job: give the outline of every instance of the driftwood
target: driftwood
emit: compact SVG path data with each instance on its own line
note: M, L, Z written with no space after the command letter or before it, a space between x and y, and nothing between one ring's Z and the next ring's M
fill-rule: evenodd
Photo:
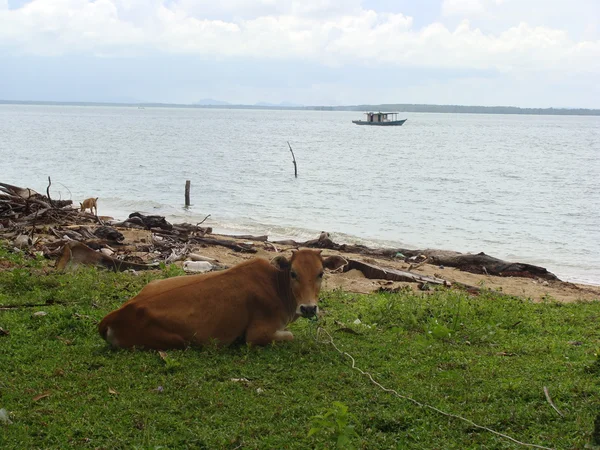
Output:
M93 231L93 235L100 238L119 243L123 242L124 238L123 234L118 231L114 228L107 226L102 226Z
M36 224L49 223L59 223L72 221L75 213L71 208L65 209L66 206L72 205L72 200L52 200L48 197L40 194L29 188L23 188L5 183L0 183L0 223L4 228L30 226L35 227Z
M251 235L230 235L231 238L236 239L254 241L263 242L267 242L268 240L268 236L266 235L257 236Z
M427 258L427 263L457 268L463 271L479 274L485 274L506 277L540 278L546 280L559 280L556 276L542 267L529 264L508 262L489 256L484 253L474 254L465 254L454 252L428 249L421 250L397 248L391 249L373 249L360 245L354 245L338 244L332 241L328 233L322 232L319 238L299 243L291 240L273 241L277 244L336 250L345 253L355 253L377 257L396 258L400 257L408 262L412 262L411 258L423 255Z
M450 286L449 282L440 278L425 276L406 271L387 268L382 267L360 261L349 259L347 264L344 268L344 272L354 269L361 271L365 276L366 278L375 279L380 279L396 281L413 282L427 283L439 285Z
M187 223L182 223L180 224L173 224L172 231L180 233L190 233L203 235L212 233L212 227L200 227L199 224L194 225Z
M374 249L361 245L339 244L332 241L328 233L322 232L319 238L301 242L297 242L293 240L283 240L273 241L274 244L285 245L297 247L302 247L326 249L334 250L346 253L353 253L378 257L392 258L403 249Z
M16 186L0 182L0 190L1 190L7 193L26 200L32 197L36 197L41 196L37 192L29 188L23 188Z
M542 267L529 264L508 262L489 256L482 252L477 254L448 254L452 252L426 251L421 252L428 257L431 263L458 268L463 271L479 274L486 274L507 277L539 278L546 280L559 280L556 276Z
M124 222L138 225L145 229L149 230L153 228L158 228L166 230L171 230L173 227L173 225L166 221L165 217L156 215L150 215L146 216L138 212L130 213L128 219Z
M212 238L198 237L190 237L190 242L195 243L202 244L223 246L224 247L229 248L237 252L248 253L254 253L258 252L253 247L243 243L238 243L231 241Z
M71 241L64 245L62 254L56 265L56 270L65 270L68 265L91 265L103 267L116 272L130 269L137 270L143 270L156 269L158 265L151 265L141 264L124 261L110 257L94 250L80 242Z

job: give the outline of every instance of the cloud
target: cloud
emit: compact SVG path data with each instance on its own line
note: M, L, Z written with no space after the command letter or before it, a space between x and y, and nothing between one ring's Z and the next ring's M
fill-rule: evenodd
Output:
M469 15L478 14L484 11L485 9L483 2L483 0L444 0L442 3L442 14L448 16L457 15L462 16Z
M362 64L367 65L390 64L407 67L491 69L502 71L526 70L583 71L600 72L600 40L586 40L574 41L564 29L531 25L525 22L514 24L497 32L486 32L464 19L453 27L437 21L417 30L413 26L413 18L399 13L386 13L363 8L358 0L351 0L346 3L333 0L260 0L256 1L226 0L219 2L179 0L34 0L17 9L0 9L0 46L13 52L40 55L88 54L100 56L142 55L157 51L213 58L300 59L328 65ZM490 8L505 7L500 0L444 0L441 11L448 15L476 15Z

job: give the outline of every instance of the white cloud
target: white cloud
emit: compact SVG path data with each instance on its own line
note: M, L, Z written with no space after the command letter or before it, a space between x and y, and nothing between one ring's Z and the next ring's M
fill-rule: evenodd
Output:
M448 16L456 15L461 16L471 16L483 12L485 9L483 0L443 0L442 5L442 14Z
M420 29L413 29L413 19L402 14L383 13L362 8L357 0L344 3L333 0L261 0L257 1L227 0L217 3L205 1L117 0L35 0L16 10L0 10L0 46L19 52L47 55L78 53L102 55L137 54L156 50L171 53L185 53L219 58L230 57L285 59L299 58L327 64L395 64L412 67L514 70L600 71L600 40L574 41L564 29L516 23L496 33L485 32L465 20L451 28L441 23L433 23ZM447 14L476 14L489 7L500 5L500 0L444 0L443 7Z

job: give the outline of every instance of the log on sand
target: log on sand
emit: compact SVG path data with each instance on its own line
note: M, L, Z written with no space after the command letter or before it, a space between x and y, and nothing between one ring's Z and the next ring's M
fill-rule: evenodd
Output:
M376 265L356 260L350 259L344 268L344 272L354 269L361 271L368 279L381 279L395 281L411 282L428 283L437 285L450 286L450 283L446 280L435 277L430 277L406 271L380 267Z
M455 267L463 271L478 274L484 274L505 277L513 277L536 278L547 280L559 280L554 274L542 267L524 263L504 261L490 256L482 252L477 254L463 254L452 252L444 252L433 250L426 250L421 253L426 255L433 264Z
M376 257L395 258L399 256L410 262L412 258L424 255L427 259L427 263L457 268L463 271L478 274L494 275L504 277L519 277L549 280L559 280L554 274L542 267L524 263L508 262L489 256L482 252L477 254L464 254L457 252L446 251L431 249L419 250L398 248L390 249L373 249L360 245L337 244L331 240L328 233L322 232L319 238L299 243L289 240L273 242L277 244L299 246L314 248L329 249L347 253L354 253Z

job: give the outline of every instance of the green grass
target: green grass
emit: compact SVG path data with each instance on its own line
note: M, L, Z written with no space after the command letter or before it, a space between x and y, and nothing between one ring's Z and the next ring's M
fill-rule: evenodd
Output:
M301 319L291 327L297 339L291 343L258 348L243 346L168 351L166 360L154 351L112 351L99 336L95 326L103 316L139 291L150 279L180 274L174 266L137 276L87 269L68 274L57 274L41 260L17 255L0 246L0 257L12 266L0 273L0 305L21 306L0 311L0 326L11 334L0 337L0 407L9 411L12 424L0 424L0 449L45 448L111 448L284 449L335 448L336 437L322 431L308 437L315 416L328 413L336 401L345 404L358 437L350 438L353 447L369 449L490 449L519 448L515 444L456 419L449 418L386 393L350 367L350 361L329 345L315 340L317 325L329 331L340 348L354 356L359 367L370 372L384 386L423 402L527 442L562 449L594 448L594 421L600 413L600 302L565 304L552 302L540 303L488 293L476 298L457 291L440 290L425 294L413 293L358 295L336 291L323 293L321 307L327 314L316 324ZM560 417L544 398L543 387L547 386L555 405L566 417ZM46 316L32 315L41 310Z

